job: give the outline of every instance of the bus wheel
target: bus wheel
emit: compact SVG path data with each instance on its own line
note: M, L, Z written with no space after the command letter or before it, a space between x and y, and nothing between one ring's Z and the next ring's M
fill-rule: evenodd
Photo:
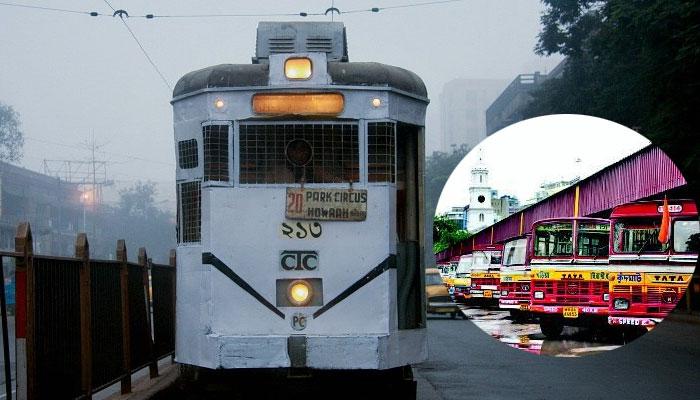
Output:
M563 325L562 321L557 318L547 317L543 317L540 321L540 327L542 332L547 339L555 339L559 338L563 330Z

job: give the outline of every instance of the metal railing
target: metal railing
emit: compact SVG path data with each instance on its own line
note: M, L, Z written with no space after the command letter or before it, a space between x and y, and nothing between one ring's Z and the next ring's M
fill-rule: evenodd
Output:
M128 262L125 240L117 241L116 260L90 260L88 237L82 233L76 238L75 257L56 257L33 254L32 236L29 224L21 223L15 239L15 252L0 252L0 260L10 258L15 261L16 303L15 322L17 397L29 399L60 398L91 398L93 393L121 381L121 394L131 392L131 373L148 366L151 378L158 376L158 359L174 354L175 252L171 251L169 265L152 264L144 248L139 249L138 262ZM4 290L1 295L5 389L7 400L12 398L11 372L7 314L7 301Z

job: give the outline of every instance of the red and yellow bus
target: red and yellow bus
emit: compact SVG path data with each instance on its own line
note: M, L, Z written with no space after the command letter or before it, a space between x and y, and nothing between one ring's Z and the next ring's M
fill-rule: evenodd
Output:
M531 275L528 249L528 245L530 234L509 239L503 243L503 258L500 273L500 289L499 308L504 309L508 309L513 317L519 318L527 315L529 310L530 300Z
M700 240L700 232L697 207L693 200L668 200L665 206L663 201L648 201L625 204L614 208L611 214L612 233L610 247L610 278L609 285L610 295L608 323L612 325L637 327L639 331L644 332L659 323L673 309L684 294L696 265ZM663 212L667 210L665 219Z
M610 227L609 220L596 218L577 218L571 217L542 220L534 223L532 231L531 286L530 309L539 319L542 333L549 338L557 338L561 333L564 326L607 326L608 306L609 302L608 249Z
M469 292L472 301L480 304L478 305L498 305L498 300L500 297L500 273L503 247L502 243L492 245L475 245L471 253L472 259L472 263L470 271L471 284Z

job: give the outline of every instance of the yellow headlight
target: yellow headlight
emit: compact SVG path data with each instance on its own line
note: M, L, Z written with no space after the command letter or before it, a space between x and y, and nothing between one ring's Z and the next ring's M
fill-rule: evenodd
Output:
M288 288L288 299L294 304L298 306L302 306L308 304L312 297L312 288L306 281L300 280L295 281L291 282Z
M288 79L301 80L310 78L312 71L312 67L311 60L307 58L290 58L285 61L285 75Z

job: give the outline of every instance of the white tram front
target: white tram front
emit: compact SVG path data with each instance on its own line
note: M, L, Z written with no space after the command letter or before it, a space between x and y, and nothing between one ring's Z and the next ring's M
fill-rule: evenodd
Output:
M188 73L177 82L172 99L177 160L178 240L176 358L179 363L215 369L268 368L351 369L388 370L426 359L424 276L423 175L424 119L428 101L423 80L408 70L372 62L348 62L345 29L341 22L286 23L264 22L258 25L256 56L251 64L223 64Z

